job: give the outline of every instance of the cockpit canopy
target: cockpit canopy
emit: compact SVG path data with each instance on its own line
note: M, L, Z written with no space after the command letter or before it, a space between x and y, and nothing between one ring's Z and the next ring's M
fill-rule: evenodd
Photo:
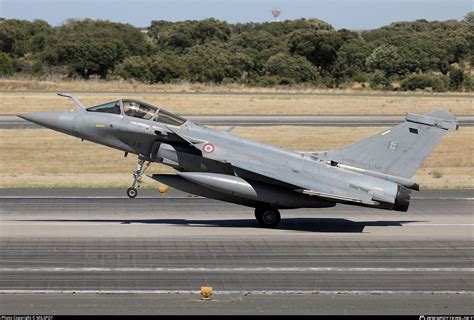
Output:
M125 99L123 100L118 100L95 106L85 109L89 112L95 112L115 114L138 118L146 120L151 120L167 124L178 126L182 125L187 120L165 110L155 106L136 100Z
M128 116L148 120L152 119L155 114L159 108L157 108L157 107L133 100L122 100L124 114Z

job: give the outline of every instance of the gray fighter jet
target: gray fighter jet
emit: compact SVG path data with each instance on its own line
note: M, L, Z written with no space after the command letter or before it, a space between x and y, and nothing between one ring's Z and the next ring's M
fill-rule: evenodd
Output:
M151 178L174 188L193 194L255 208L255 217L262 227L275 227L280 221L279 209L333 207L338 203L406 212L409 206L411 190L419 190L419 185L410 178L449 129L458 129L459 124L454 116L445 110L439 109L423 115L407 113L404 122L390 129L340 149L318 152L297 152L245 139L231 134L232 127L221 132L197 124L152 105L136 100L124 99L86 108L75 96L64 93L58 94L70 98L81 108L67 112L44 112L27 114L20 117L48 128L123 151L138 155L137 167L133 174L133 182L127 193L130 198L136 197L138 184L150 162L158 162L172 167L177 170L177 174L152 174ZM326 139L332 139L329 131Z

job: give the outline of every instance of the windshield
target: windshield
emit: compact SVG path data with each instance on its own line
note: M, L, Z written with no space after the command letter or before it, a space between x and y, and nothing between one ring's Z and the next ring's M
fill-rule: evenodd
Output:
M124 99L123 104L124 113L128 116L139 118L143 119L148 120L152 119L155 113L158 109L159 108L144 103L132 100L125 100Z
M155 121L172 125L179 126L183 124L186 120L185 119L178 116L170 113L162 109L160 109L158 113L156 118L153 120Z
M121 114L120 105L120 101L113 101L107 103L91 107L86 109L89 112L112 113L110 114Z

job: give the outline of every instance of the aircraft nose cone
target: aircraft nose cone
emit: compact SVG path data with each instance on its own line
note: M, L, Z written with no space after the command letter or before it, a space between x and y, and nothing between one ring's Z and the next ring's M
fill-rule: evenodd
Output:
M74 112L37 112L28 114L19 115L17 116L26 120L51 129L69 134L74 132Z

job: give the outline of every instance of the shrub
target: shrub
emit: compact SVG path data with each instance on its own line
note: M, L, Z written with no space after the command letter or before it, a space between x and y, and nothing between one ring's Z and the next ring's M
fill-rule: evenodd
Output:
M463 86L466 91L474 91L474 76L468 76L464 79Z
M449 74L450 84L450 88L456 90L460 88L466 78L466 75L463 69L450 68Z
M13 74L14 71L13 64L12 60L6 53L0 52L0 74L1 76L5 75L9 75Z
M132 56L127 58L121 63L116 67L116 73L125 79L132 79L141 81L146 82L150 82L152 77L149 65L149 59L145 57L136 56Z
M404 90L415 90L420 89L425 90L428 88L432 88L433 91L439 92L443 92L448 90L449 86L449 81L447 77L443 75L420 74L414 74L416 75L411 75L403 80L401 83L401 88Z
M367 74L361 73L357 73L352 79L354 82L363 83L367 82L368 80L367 76L365 75Z
M369 77L370 83L370 87L373 89L389 88L390 86L390 81L389 79L383 71L379 70L375 70Z

